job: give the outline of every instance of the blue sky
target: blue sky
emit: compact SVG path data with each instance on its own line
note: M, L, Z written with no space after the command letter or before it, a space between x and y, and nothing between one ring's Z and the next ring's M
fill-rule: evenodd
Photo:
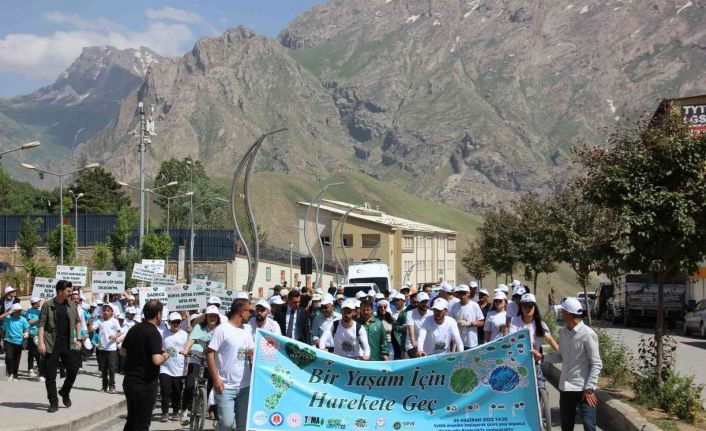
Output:
M205 36L214 36L229 28L242 24L263 35L274 36L292 19L313 5L323 3L323 0L202 0L150 1L121 0L0 0L0 94L2 98L27 93L52 82L80 54L82 47L96 45L111 45L121 48L146 46L165 56L178 56L190 50L196 40Z

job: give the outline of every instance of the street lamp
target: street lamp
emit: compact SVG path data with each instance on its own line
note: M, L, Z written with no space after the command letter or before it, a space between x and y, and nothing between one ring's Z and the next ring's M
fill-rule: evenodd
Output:
M305 216L304 231L305 243L309 252L313 259L316 269L316 279L313 288L317 288L322 277L321 271L323 271L325 260L324 246L320 236L319 227L319 215L320 203L327 190L331 187L345 184L345 182L337 182L325 185L313 199L307 209ZM308 241L306 228L308 224L309 214L311 207L316 203L315 224L315 230L318 241L320 245L321 255L321 266L312 251Z
M64 252L63 229L63 180L66 176L89 169L100 167L99 163L91 163L79 169L63 173L58 173L42 169L39 168L31 164L22 162L21 165L24 168L37 171L40 175L47 174L58 177L60 182L60 265L64 265Z
M169 234L170 228L170 203L172 199L174 199L183 197L192 196L194 192L187 192L181 195L169 196L162 195L158 193L154 192L151 192L154 194L167 200L167 222L166 229Z
M78 233L79 229L78 224L78 200L83 197L84 197L84 193L81 193L75 194L73 190L69 190L69 193L73 196L75 203L74 208L75 206L75 221L76 237L77 247L78 245Z
M178 185L178 181L173 181L159 187L154 188L150 189L144 189L146 192L154 194L167 199L167 197L155 192L157 190L168 187ZM146 206L146 229L149 233L149 204L152 199L147 199ZM131 185L125 182L121 181L117 181L117 184L140 191L141 190L139 187Z
M189 279L190 283L193 279L194 251L194 241L195 235L194 230L193 207L193 172L195 165L190 158L185 161L190 173L190 236L190 252L189 275Z
M26 143L18 147L0 152L0 159L1 159L3 155L17 151L19 151L33 148L37 147L41 145L39 141L34 141L32 142Z

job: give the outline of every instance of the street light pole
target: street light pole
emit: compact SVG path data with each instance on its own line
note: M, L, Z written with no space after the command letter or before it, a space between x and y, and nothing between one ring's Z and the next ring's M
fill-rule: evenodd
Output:
M194 240L195 236L194 231L193 208L193 171L194 167L193 163L190 159L185 162L189 166L190 176L190 240L190 253L189 274L189 278L190 282L192 281L194 276L193 274L194 256L193 257L194 249Z
M289 275L289 279L290 289L292 288L293 284L293 244L290 240L289 244L290 250L290 262Z
M321 265L319 268L318 261L316 267L317 272L316 283L314 289L318 287L320 282L322 278L322 272L324 271L325 257L324 246L319 229L319 215L320 205L321 201L327 190L331 187L345 184L345 182L329 183L319 192L318 198L316 202L315 225L315 229L318 241L320 245L321 255Z
M34 141L32 142L26 143L18 147L3 151L0 152L0 159L1 159L3 155L17 151L19 151L37 147L42 144L38 141Z
M60 226L60 265L63 265L64 261L63 220L63 179L67 176L81 171L98 167L99 163L92 163L87 165L82 168L73 171L62 173L58 173L38 168L32 164L26 163L20 163L22 167L39 172L41 174L49 174L58 177L60 182Z
M79 193L78 195L73 192L73 190L69 190L69 193L73 196L75 203L75 222L76 236L77 246L78 246L79 241L78 230L79 232L78 217L78 200L84 196L84 193Z

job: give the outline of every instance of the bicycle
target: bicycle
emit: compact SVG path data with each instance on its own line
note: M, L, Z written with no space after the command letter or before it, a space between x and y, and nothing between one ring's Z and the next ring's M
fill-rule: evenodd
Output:
M208 408L208 396L207 392L208 370L206 366L206 357L202 352L190 351L188 357L199 360L201 367L201 372L196 382L191 404L191 411L189 423L189 431L202 431L204 427L206 420Z
M549 396L546 387L546 380L541 369L541 361L535 361L535 365L537 378L537 386L540 409L542 427L544 431L551 431L552 427L551 418L551 409L549 401Z

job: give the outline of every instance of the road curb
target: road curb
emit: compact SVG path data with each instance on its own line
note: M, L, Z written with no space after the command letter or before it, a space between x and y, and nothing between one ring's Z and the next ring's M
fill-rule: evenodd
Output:
M617 431L661 431L661 429L649 422L634 408L616 398L608 392L603 390L597 389L596 394L600 401L597 410L597 417L598 425L605 428ZM560 368L556 364L548 363L543 363L543 371L546 377L557 389L561 372Z
M121 400L115 403L110 406L99 411L92 411L74 419L67 423L37 427L30 430L32 431L79 431L84 430L93 425L96 425L115 417L126 411L126 407L127 403L124 397Z

